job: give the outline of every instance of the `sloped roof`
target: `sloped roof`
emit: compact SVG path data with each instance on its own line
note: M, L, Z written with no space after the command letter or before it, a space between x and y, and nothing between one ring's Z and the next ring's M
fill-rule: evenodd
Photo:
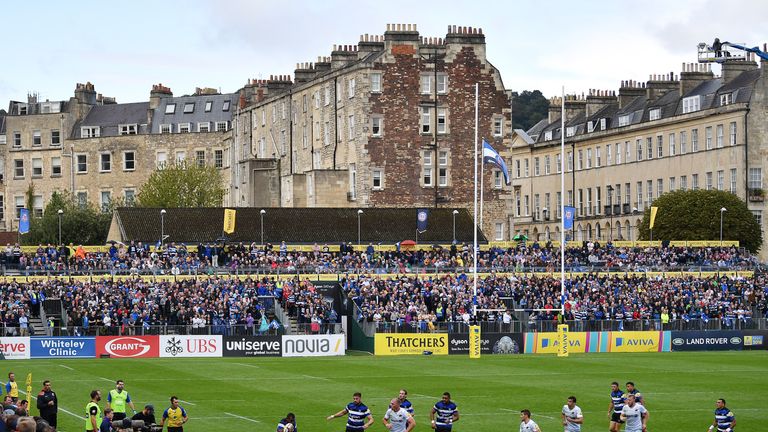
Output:
M81 138L81 131L80 127L84 126L91 127L100 126L100 136L119 136L119 125L138 124L138 134L148 134L147 117L149 103L145 102L139 102L137 103L111 104L93 106L86 117L77 125L73 131L74 138Z
M266 208L264 218L264 238L266 242L277 243L283 241L294 244L357 242L358 234L358 216L356 208ZM165 210L163 233L169 236L165 242L189 243L212 242L223 236L224 208L173 208ZM360 233L362 243L394 243L408 239L415 240L417 208L365 208L360 218ZM108 239L125 241L134 240L156 244L161 235L161 208L118 208L114 218L124 239ZM453 239L453 208L429 208L427 231L418 234L418 243L450 243ZM237 208L235 232L226 236L229 241L240 242L259 242L261 238L261 208ZM473 226L471 214L465 209L459 209L456 218L456 237L459 242L473 242ZM486 237L480 232L478 241L487 242Z
M161 99L160 103L154 113L151 130L151 133L155 134L160 133L161 125L167 124L191 123L196 131L196 124L202 122L231 121L237 108L238 99L238 95L234 93L229 94L198 95L175 97L166 97ZM172 113L166 114L168 105L176 104ZM189 104L193 111L185 113L185 105ZM210 110L206 112L206 105L209 101L211 104ZM211 130L214 130L214 125L211 125Z

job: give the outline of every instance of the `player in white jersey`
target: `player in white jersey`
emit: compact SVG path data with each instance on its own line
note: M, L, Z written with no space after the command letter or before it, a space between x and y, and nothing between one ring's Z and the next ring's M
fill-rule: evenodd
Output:
M563 406L561 416L562 414L562 422L565 432L580 432L583 419L581 408L576 405L576 396L570 396L567 400L567 404Z
M646 408L642 405L636 402L636 398L634 394L629 394L627 397L627 401L622 409L621 416L621 420L625 422L625 432L646 432L646 427L649 414Z
M390 407L387 411L382 420L384 425L392 432L411 432L415 426L415 421L411 415L406 410L401 408L399 399L396 398L391 401Z
M522 432L541 432L541 430L535 421L532 420L530 411L527 409L523 409L525 410L521 410L520 415L521 421L519 431Z

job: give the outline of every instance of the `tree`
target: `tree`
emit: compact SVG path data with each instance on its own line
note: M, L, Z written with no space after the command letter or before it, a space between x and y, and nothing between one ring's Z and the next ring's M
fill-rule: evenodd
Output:
M748 209L745 203L735 195L727 192L715 190L679 190L661 195L653 202L653 206L658 208L653 231L653 240L720 240L720 208L727 208L723 215L723 240L738 240L742 246L754 253L761 247L762 241L761 229L754 216ZM640 240L649 240L650 208L645 213L639 231Z
M137 196L137 207L165 207L169 208L186 207L218 207L222 205L224 190L222 183L222 177L219 170L212 166L201 166L184 162L178 162L154 171L141 188Z
M519 94L516 92L512 92L512 125L513 129L522 129L526 131L540 121L548 116L549 101L543 95L539 90L530 91L526 90Z
M44 210L42 217L31 219L30 232L22 236L22 241L26 244L32 245L49 243L58 245L58 227L59 219L58 210L62 210L61 221L62 243L67 244L71 243L75 244L96 245L105 243L112 217L112 211L103 212L100 208L90 202L84 205L78 203L74 195L58 192L54 192Z

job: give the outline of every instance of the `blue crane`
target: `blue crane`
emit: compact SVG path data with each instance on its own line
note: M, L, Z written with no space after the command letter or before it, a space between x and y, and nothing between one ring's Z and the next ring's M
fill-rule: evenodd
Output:
M699 63L721 63L728 60L748 60L748 53L752 53L764 60L768 60L768 53L765 52L765 46L762 51L758 46L753 47L749 47L742 43L725 42L721 42L716 38L712 45L701 43L698 44L698 59Z

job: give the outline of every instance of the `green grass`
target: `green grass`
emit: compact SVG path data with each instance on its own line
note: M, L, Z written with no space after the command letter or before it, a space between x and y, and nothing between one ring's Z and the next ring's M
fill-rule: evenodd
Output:
M454 427L455 432L490 430L517 430L519 409L529 408L544 432L562 430L559 420L560 409L569 395L575 395L585 414L584 432L608 430L609 382L633 380L645 395L650 413L649 431L704 431L712 421L715 400L722 396L736 415L740 431L756 431L764 428L762 393L768 386L768 351L737 352L573 355L565 360L551 356L485 356L479 361L457 356L375 357L356 356L316 358L212 359L156 359L134 360L114 359L5 361L5 369L16 373L22 387L27 373L33 372L35 395L43 379L50 379L59 399L59 427L64 432L83 431L82 417L90 389L100 389L104 395L113 388L115 379L123 379L137 407L153 402L159 418L171 395L177 395L190 416L186 431L273 431L278 421L289 411L296 412L300 430L307 432L344 430L344 418L327 422L324 417L342 409L355 391L361 391L376 420L372 430L386 431L380 421L390 400L403 387L407 388L416 411L417 430L429 430L428 412L443 391L450 391L463 417Z

